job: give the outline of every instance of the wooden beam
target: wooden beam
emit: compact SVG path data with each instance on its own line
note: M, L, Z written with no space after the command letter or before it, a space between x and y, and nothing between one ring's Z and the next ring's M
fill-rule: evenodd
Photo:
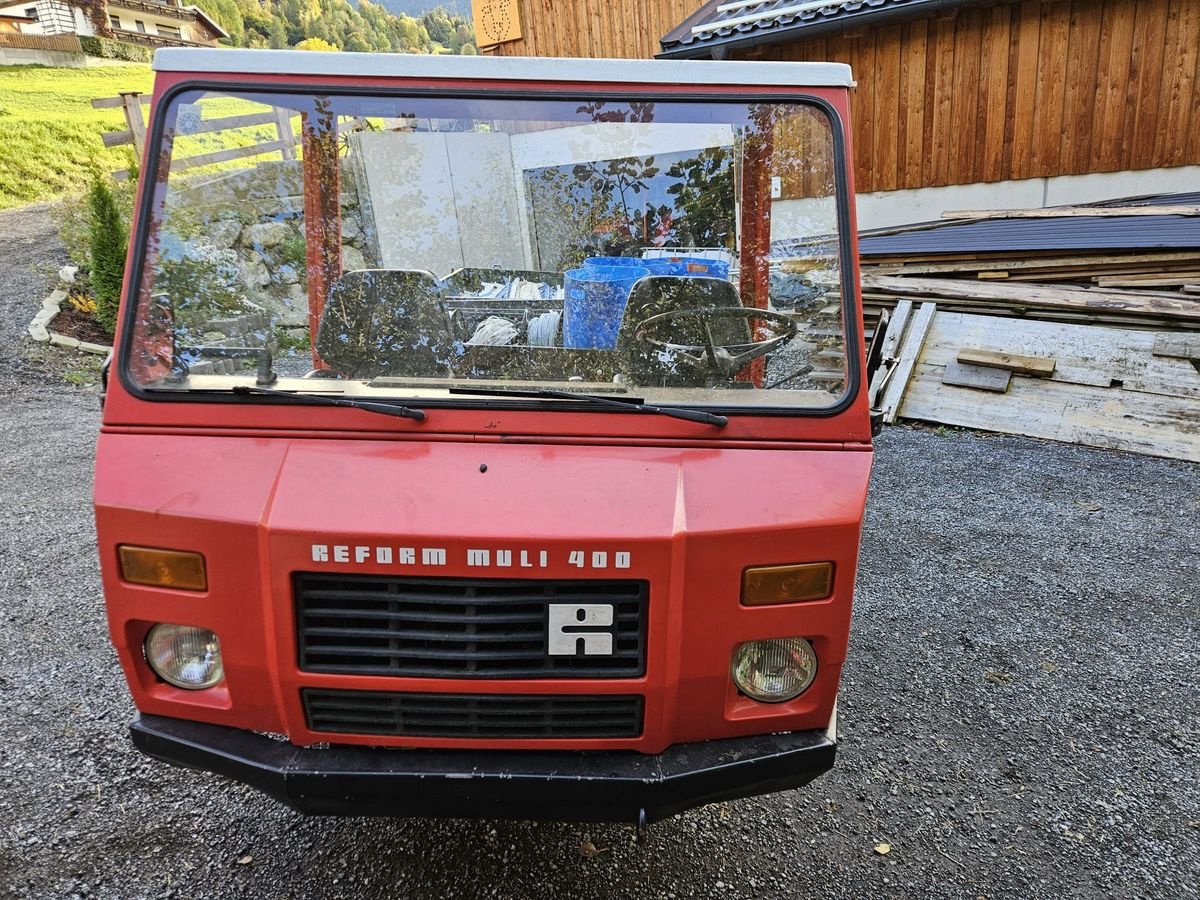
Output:
M97 109L118 108L124 106L124 97L110 97L90 100L92 107ZM150 105L153 97L144 95L139 100L144 105Z
M1006 272L1027 271L1039 278L1043 269L1062 270L1078 269L1090 276L1101 270L1134 271L1136 267L1145 266L1146 270L1159 271L1158 267L1200 264L1200 251L1176 251L1172 252L1116 255L1094 254L1093 255L1001 258L975 259L953 259L949 261L920 261L890 265L867 263L869 273L883 275L915 275L965 272L1000 271Z
M247 157L256 156L279 151L283 145L281 141L276 140L264 143L242 147L234 147L186 158L173 160L171 164L171 171L175 172L206 165Z
M203 121L195 129L188 131L188 135L198 134L224 130L229 130L265 124L274 124L276 120L275 112L267 112L225 117Z
M108 148L128 144L133 142L133 135L131 130L126 129L121 131L107 132L101 135L104 146Z
M891 423L895 420L906 389L909 378L915 366L936 310L935 303L923 303L917 311L904 337L900 350L898 361L885 389L881 406L884 423Z
M1003 369L964 364L956 361L948 364L944 370L942 380L943 384L1001 393L1008 392L1013 372Z
M1041 377L1050 376L1055 370L1056 364L1053 358L1020 355L985 349L963 348L957 355L957 362L969 365L1002 369L1019 374Z
M1158 357L1177 358L1191 360L1195 359L1200 360L1200 338L1194 337L1169 335L1163 334L1157 336L1152 347L1152 355Z
M121 92L121 98L128 128L130 132L139 164L142 160L146 129L141 103L139 102L140 92Z
M1015 284L940 278L911 278L875 275L862 273L861 282L864 295L871 294L948 299L970 302L983 301L1014 308L1045 308L1072 309L1102 313L1127 313L1200 322L1200 305L1180 294L1159 297L1148 292L1055 288L1027 283Z

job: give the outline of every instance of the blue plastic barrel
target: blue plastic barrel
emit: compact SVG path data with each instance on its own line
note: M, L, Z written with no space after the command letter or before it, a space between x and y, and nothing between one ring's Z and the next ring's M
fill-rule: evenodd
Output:
M651 274L645 266L585 266L581 268L567 271L564 278L564 305L563 342L565 347L610 349L615 347L618 333L631 288L636 281Z

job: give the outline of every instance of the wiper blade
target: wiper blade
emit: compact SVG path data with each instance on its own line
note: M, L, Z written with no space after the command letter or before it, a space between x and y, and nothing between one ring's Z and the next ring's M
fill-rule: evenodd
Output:
M674 407L664 407L647 404L640 398L627 397L617 398L594 394L547 389L531 390L514 390L483 388L462 388L452 387L447 390L451 394L518 397L541 399L561 399L587 402L629 410L657 414L690 421L722 427L728 423L728 417L704 411Z
M271 396L284 398L296 403L306 405L322 405L348 407L388 415L412 419L419 422L425 421L427 415L423 410L406 406L317 394L305 394L259 387L240 385L232 388L232 393L242 396L251 395Z

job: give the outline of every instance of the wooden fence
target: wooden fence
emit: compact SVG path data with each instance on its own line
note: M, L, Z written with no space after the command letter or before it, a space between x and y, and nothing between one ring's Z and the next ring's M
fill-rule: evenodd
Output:
M17 34L2 33L0 37L0 48L22 49L56 51L78 54L82 54L83 50L77 36L73 34L55 35Z
M277 139L241 147L233 147L192 156L172 159L171 168L172 172L249 157L279 152L284 160L297 159L296 149L299 142L292 125L292 111L282 108L274 108L265 112L224 117L201 122L189 132L188 136L262 125L275 125ZM104 133L101 137L106 148L132 144L139 161L143 158L146 129L146 117L142 108L151 105L151 98L138 92L124 92L116 97L93 99L92 106L97 109L122 108L126 122L126 130ZM120 181L128 178L128 170L113 171L113 177Z
M187 132L187 136L265 125L275 125L276 139L241 147L232 147L187 157L171 157L171 172L178 172L197 167L278 152L284 160L297 159L300 141L293 126L294 110L273 106L269 111L217 118L201 122ZM151 98L138 92L122 92L118 97L92 99L92 107L98 109L121 108L127 121L125 130L103 133L102 139L106 148L132 144L139 161L145 157L143 153L146 134L146 112L152 103ZM368 128L366 121L358 117L340 120L337 129L339 135ZM128 170L119 170L111 173L116 180L128 179Z

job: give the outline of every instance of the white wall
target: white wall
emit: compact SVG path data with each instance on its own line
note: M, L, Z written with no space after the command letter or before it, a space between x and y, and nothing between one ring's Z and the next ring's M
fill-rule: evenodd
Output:
M512 170L513 165L508 135L501 133L437 133L363 132L352 137L363 166L380 249L381 265L388 268L425 269L440 277L464 266L492 266L528 268L520 239L521 222Z
M586 161L608 160L733 145L733 128L727 125L601 123L566 127L512 135L512 152L515 165L522 170L565 165Z
M1030 179L861 194L857 196L858 227L862 230L937 220L948 210L1037 208L1087 203L1132 196L1200 190L1200 166ZM805 203L809 201L783 201L777 207Z

